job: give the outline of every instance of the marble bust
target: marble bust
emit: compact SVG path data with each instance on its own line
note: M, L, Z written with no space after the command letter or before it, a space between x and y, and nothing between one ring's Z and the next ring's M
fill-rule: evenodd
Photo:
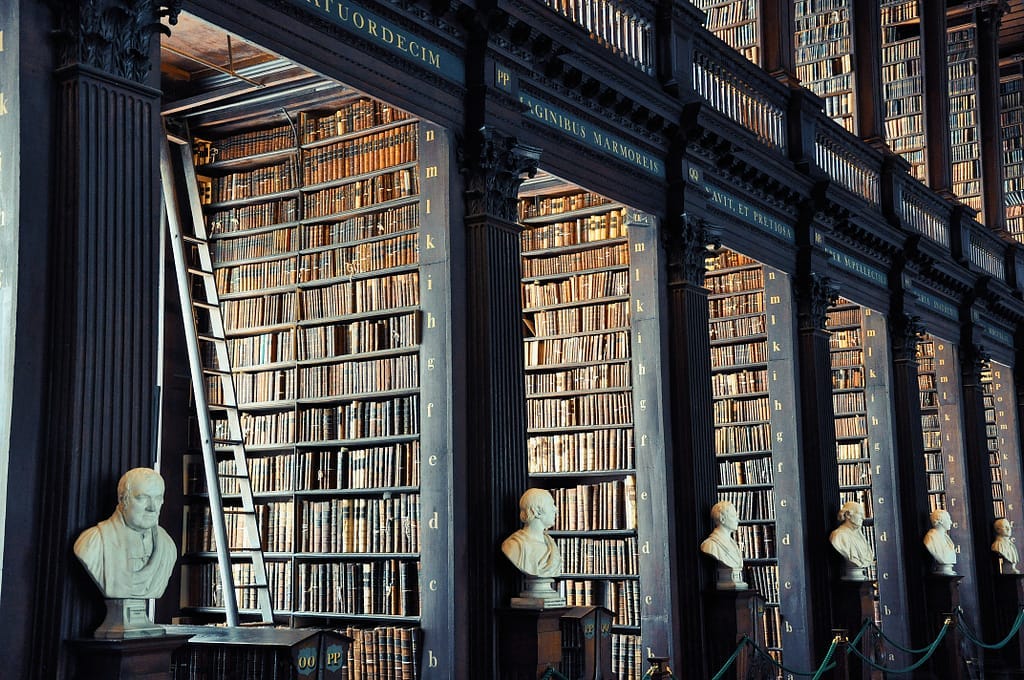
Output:
M711 516L715 527L707 538L700 544L700 551L718 561L716 588L720 590L742 590L748 588L743 578L743 555L740 547L732 537L739 525L739 515L732 501L720 501L711 508Z
M74 553L107 601L108 610L107 619L95 633L96 637L140 637L163 634L163 629L152 625L145 611L145 600L160 597L165 590L177 557L175 543L157 523L164 496L164 482L160 474L149 468L134 468L124 474L117 485L118 504L111 516L83 532L74 543Z
M846 581L868 581L868 571L875 559L873 549L863 534L862 527L865 515L863 505L856 501L848 501L842 505L837 517L841 524L830 534L830 541L833 547L844 559L843 569L840 579Z
M1009 520L1002 518L994 521L995 540L990 548L998 556L1000 573L1005 574L1018 574L1017 563L1019 559L1018 550L1010 537L1012 532L1012 525Z
M956 547L948 533L953 524L948 511L937 509L930 513L930 520L933 527L925 534L924 543L933 560L932 574L951 576L957 575L953 568L957 561Z
M556 522L557 512L553 497L546 489L532 488L522 494L519 503L522 527L506 538L501 545L502 552L523 576L525 587L518 598L513 598L512 606L543 608L564 606L565 600L554 590L552 579L562 574L562 560L559 548L547 532Z

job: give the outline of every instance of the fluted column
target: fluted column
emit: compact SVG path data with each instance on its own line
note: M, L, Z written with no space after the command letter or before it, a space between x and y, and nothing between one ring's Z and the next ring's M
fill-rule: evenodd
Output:
M164 14L175 18L178 10L158 1L54 2L60 65L56 73L55 111L54 216L51 224L50 331L46 440L47 457L43 467L42 528L38 543L40 569L33 625L33 651L35 678L65 677L72 670L61 641L89 633L102 619L102 598L70 551L75 535L109 514L116 502L116 484L121 473L134 466L154 464L157 355L160 208L158 176L159 92L142 84L150 70L150 39Z
M672 449L674 457L674 485L677 513L683 521L676 522L676 572L686 577L679 587L678 628L684 632L678 645L676 665L685 665L694 677L703 677L717 669L695 665L715 662L705 658L705 620L702 594L713 586L712 568L696 548L711 529L708 523L710 509L716 500L717 471L714 451L709 330L708 291L703 286L709 244L718 239L703 221L683 213L663 231L668 273L669 336L673 341L669 353L670 410L667 416L672 425Z
M821 398L832 393L829 335L825 328L828 308L837 300L838 291L829 278L815 273L819 268L808 262L816 253L805 253L800 262L801 271L795 283L798 306L798 335L799 391L801 395L801 432L803 447L804 506L807 510L804 529L812 558L817 557L819 561L815 566L806 570L806 589L809 601L812 650L826 649L831 641L829 634L833 626L831 601L832 583L832 570L826 567L836 562L829 552L828 538L835 525L835 510L838 506L839 493L834 414L831 398Z
M466 533L466 581L458 586L470 593L473 601L468 610L470 670L480 677L498 677L495 607L507 605L517 583L514 567L500 556L500 540L518 526L518 498L527 486L525 431L525 396L522 342L520 231L517 218L516 194L525 174L533 175L538 167L539 151L486 127L468 139L464 151L466 254L466 353L464 367L467 390L467 449L465 453L466 497L470 514L462 528Z
M926 136L928 183L933 190L950 195L952 190L951 159L949 125L949 98L945 96L924 96ZM946 60L947 30L946 3L929 3L922 0L920 4L922 28L922 52L924 92L948 93L948 72Z
M1001 17L1006 7L1000 4L979 7L976 11L977 21L977 36L978 110L981 151L981 165L984 223L992 229L1004 229L1005 215L1002 169L1003 150L1002 145L999 82L1000 76L998 46Z

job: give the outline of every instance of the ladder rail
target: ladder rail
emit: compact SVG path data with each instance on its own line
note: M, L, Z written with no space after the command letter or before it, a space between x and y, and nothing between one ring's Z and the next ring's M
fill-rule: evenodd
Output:
M258 608L264 623L273 623L273 612L267 572L245 452L244 440L221 314L203 216L188 142L166 139L161 150L161 167L166 210L165 215L170 236L183 315L191 310L191 318L185 318L187 348L203 453L203 464L209 495L212 528L217 549L218 570L222 581L226 620L229 626L239 626L239 610L232 566L232 555L236 552L248 559L251 567L251 582L243 586L256 591ZM213 431L210 405L206 392L208 375L214 375L220 384L220 398L225 418L233 473L221 473L217 452L217 433ZM241 503L239 515L243 521L244 545L234 548L228 540L221 478L230 479ZM216 370L208 370L204 365L196 310L205 310L209 339L215 351ZM175 160L184 174L185 206L181 205L175 186ZM196 271L191 268L185 254L186 239L193 242L198 263ZM194 300L190 276L201 278L205 300ZM193 238L184 236L183 219L190 221L194 234ZM179 159L172 158L172 144L178 147ZM187 218L181 213L182 209L188 210Z

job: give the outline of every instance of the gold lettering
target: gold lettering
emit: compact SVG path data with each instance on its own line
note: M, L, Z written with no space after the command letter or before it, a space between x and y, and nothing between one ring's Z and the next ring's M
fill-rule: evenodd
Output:
M436 530L439 529L439 513L435 511L430 519L429 518L428 524L429 528Z
M427 130L425 134L425 141L430 142L431 142L435 140L435 131L433 130Z
M433 454L428 457L428 465L432 466L436 466L438 462L438 456L435 454Z
M432 579L428 582L428 586L429 590L433 591L437 591L438 587L438 583L436 579Z
M783 407L781 401L780 401L776 399L774 402L775 410L778 411L782 411Z
M641 280L641 269L640 267L636 267L635 269L634 267L634 280L638 282L642 281Z
M637 299L636 301L635 299L636 306L636 310L634 310L638 313L643 313L644 311L643 305L641 300Z
M4 52L4 41L3 43L4 36L4 32L1 28L0 31L0 52Z
M439 659L436 657L431 649L428 649L428 661L427 666L431 668L438 666Z
M646 411L647 409L647 400L645 399L641 399L639 403L639 407L641 411Z
M788 499L784 498L780 500L780 506L784 508L788 507Z
M648 492L644 491L643 491L639 494L640 500L644 501L648 500L649 496Z
M433 240L433 236L430 234L426 234L426 249L435 249L436 246Z
M434 370L435 366L435 358L431 357L427 359L427 366L428 370Z
M428 275L427 278L427 289L428 291L432 290L432 275Z
M653 599L652 596L645 596L644 599L644 603L649 606L653 603Z
M638 375L642 376L646 375L646 368L645 364L641 363L638 366Z
M432 415L432 410L434 406L435 405L431 402L426 405L427 406L426 411L426 417L431 419Z
M781 296L776 295L772 295L769 299L770 304L780 304L781 302Z
M429 329L436 328L437 323L436 322L436 318L433 314L428 312L427 317L427 328Z
M640 253L645 251L645 243L641 242L638 242L634 244L634 252Z
M645 541L640 551L644 554L651 554L650 544L649 541Z
M788 532L783 536L782 540L782 544L787 546L791 545L791 536Z
M7 115L8 111L7 106L7 99L4 93L0 92L0 116Z
M428 214L432 214L432 208L431 199L427 198L425 202L425 213Z
M792 581L788 580L784 582L784 588L788 590L788 589L792 589L793 585Z

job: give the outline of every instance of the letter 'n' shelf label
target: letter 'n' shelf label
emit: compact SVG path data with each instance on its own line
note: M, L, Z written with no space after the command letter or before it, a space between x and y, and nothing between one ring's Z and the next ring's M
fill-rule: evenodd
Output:
M313 14L323 18L351 33L378 45L454 83L463 84L465 80L464 63L455 53L416 35L388 20L348 0L289 0L292 4L304 8Z
M617 136L597 127L586 121L560 108L527 94L520 93L519 99L524 108L524 116L558 130L592 148L599 150L651 175L661 179L665 179L665 166L661 159L645 151Z

